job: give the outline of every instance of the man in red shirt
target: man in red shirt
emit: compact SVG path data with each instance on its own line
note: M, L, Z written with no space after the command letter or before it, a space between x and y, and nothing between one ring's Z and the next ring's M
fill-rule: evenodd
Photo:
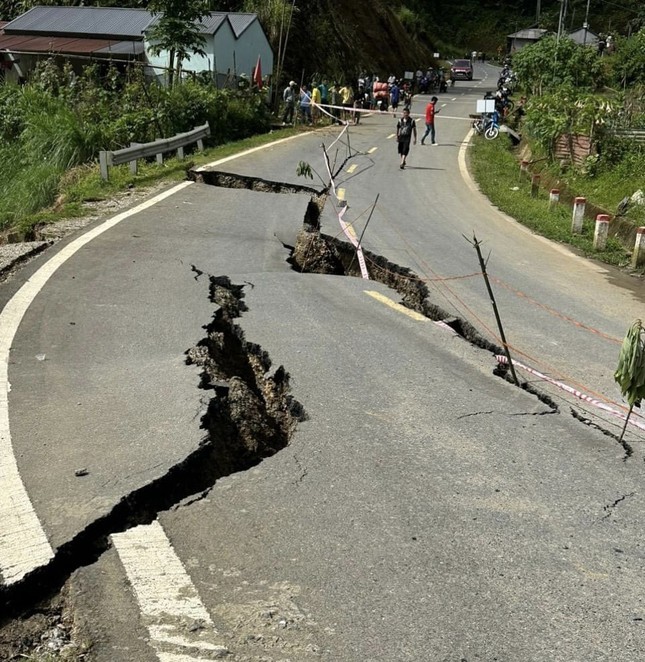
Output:
M425 139L429 134L431 139L431 144L436 145L435 136L435 115L440 111L435 108L437 100L439 99L434 95L426 106L425 115L426 130L421 140L421 144L425 145Z

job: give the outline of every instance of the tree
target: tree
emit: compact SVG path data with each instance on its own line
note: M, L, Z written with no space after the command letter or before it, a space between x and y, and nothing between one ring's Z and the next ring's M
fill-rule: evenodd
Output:
M528 92L538 95L554 90L564 85L586 90L598 90L605 81L605 67L595 48L578 44L566 37L558 39L555 35L548 35L536 43L525 47L513 55L513 69L522 85L526 86Z
M637 33L628 38L618 38L616 46L616 51L610 60L613 69L615 82L621 87L625 87L633 85L637 83L645 83L645 27Z
M169 83L172 87L173 80L178 79L183 61L190 58L192 54L206 55L204 49L205 39L200 32L200 21L209 14L209 0L149 0L148 5L148 11L159 16L148 35L152 43L150 49L153 54L158 55L164 51L169 51Z

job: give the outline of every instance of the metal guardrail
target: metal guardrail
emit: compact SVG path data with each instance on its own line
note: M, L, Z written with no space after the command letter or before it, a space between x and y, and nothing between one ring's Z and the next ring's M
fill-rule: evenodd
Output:
M645 129L617 129L613 132L615 136L621 138L631 140L635 142L641 143L645 143Z
M188 132L179 134L167 139L160 139L149 143L141 144L133 143L130 147L112 151L101 150L99 156L101 177L107 182L109 175L109 167L129 162L132 174L137 174L137 159L155 156L159 164L163 163L163 153L177 150L177 158L184 159L184 147L196 143L200 152L204 148L202 140L210 135L210 127L207 123Z

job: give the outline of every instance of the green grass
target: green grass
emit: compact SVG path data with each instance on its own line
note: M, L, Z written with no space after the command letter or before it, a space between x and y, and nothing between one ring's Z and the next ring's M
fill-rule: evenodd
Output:
M110 168L108 183L101 178L98 164L88 164L64 171L45 165L23 169L23 178L15 177L12 195L0 203L0 211L5 210L7 221L4 228L14 229L23 236L28 236L33 226L81 216L86 212L85 203L106 200L123 191L134 188L146 188L162 183L171 183L185 180L187 165L198 166L299 133L299 129L285 129L278 132L257 135L240 141L228 143L190 154L182 161L174 157L166 159L161 166L156 163L140 161L137 175L132 175L128 164ZM58 203L52 206L54 199Z
M509 138L502 134L497 140L489 141L476 135L469 153L471 170L482 191L498 208L538 234L555 241L569 245L579 250L583 255L594 258L613 265L626 266L629 261L629 253L620 241L609 237L605 251L596 251L593 247L594 223L585 218L582 234L571 234L572 208L566 204L558 204L552 209L548 209L549 192L541 189L536 197L531 196L531 183L528 176L520 177L520 168L515 155L511 149ZM602 202L589 195L588 200L601 206Z

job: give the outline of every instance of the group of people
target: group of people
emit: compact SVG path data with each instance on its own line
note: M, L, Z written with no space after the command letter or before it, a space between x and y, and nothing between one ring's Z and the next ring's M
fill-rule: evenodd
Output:
M353 109L361 106L361 89L356 96L350 84L342 85L335 83L329 87L324 79L321 83L314 82L300 86L292 79L283 92L284 111L282 118L283 125L292 124L297 116L304 124L315 125L322 119L323 114L333 123L346 122L351 115L355 115Z
M372 88L368 93L364 81L360 80L356 94L354 94L351 86L346 84L342 86L335 84L330 87L325 83L312 83L311 88L304 83L300 88L295 81L290 81L283 93L284 111L282 119L284 124L293 123L297 108L304 123L314 125L320 120L322 108L328 113L332 123L352 120L357 125L360 121L360 110L369 109L388 110L388 104L395 114L402 100L403 102L402 116L397 123L396 132L397 150L400 157L400 169L404 169L411 145L417 143L417 130L416 121L410 114L412 96L407 82L399 88L399 81L394 78L390 83L378 85L378 80L372 84ZM425 131L421 139L422 146L429 136L432 145L436 145L435 115L440 111L435 107L439 97L433 96L427 104L425 110ZM379 103L378 95L383 90L387 90L387 101Z
M385 112L391 109L395 114L400 106L410 108L412 101L414 85L412 81L398 79L392 75L387 82L380 82L378 77L360 76L355 90L348 82L342 85L335 83L329 85L325 81L299 85L292 79L283 91L282 97L284 108L282 119L283 125L292 124L296 118L305 124L314 125L327 118L331 123L339 123L343 121L352 121L355 125L360 122L361 110L374 110ZM431 88L424 86L424 90Z

